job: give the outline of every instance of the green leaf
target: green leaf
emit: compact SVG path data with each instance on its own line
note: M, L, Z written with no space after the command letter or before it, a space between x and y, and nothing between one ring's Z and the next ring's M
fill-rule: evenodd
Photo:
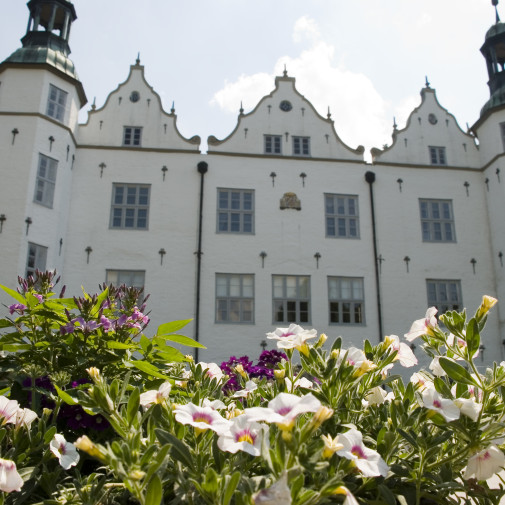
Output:
M1 346L1 349L8 352L13 352L29 350L33 347L29 344L5 344Z
M45 444L49 444L53 438L57 431L57 427L55 426L51 426L44 434L44 442Z
M23 305L27 305L27 302L25 298L21 294L14 290L3 285L0 285L0 289L4 291L19 302L23 304Z
M137 386L133 391L128 401L127 408L127 421L130 427L131 426L138 413L139 408L140 404L140 392Z
M389 505L396 505L397 503L395 496L391 490L385 485L380 483L378 487L381 495L384 499L386 504Z
M97 300L92 310L92 314L97 314L99 311L102 305L103 301L107 298L108 294L108 287L106 287L103 292L98 295Z
M147 489L144 504L147 505L160 505L163 496L163 492L161 480L158 474L154 474L149 483Z
M138 346L135 344L128 344L120 342L114 341L108 341L107 343L107 347L111 349L128 349L135 348Z
M178 350L174 348L168 347L162 351L156 352L156 358L165 362L180 362L185 361L185 356Z
M166 335L177 331L187 325L193 319L189 319L185 320L181 320L165 323L159 326L156 333L157 336Z
M417 448L418 446L418 444L415 438L413 438L410 434L403 430L399 428L397 430L400 435L404 438L411 444L413 448Z
M157 335L156 340L161 337L165 340L181 344L187 346L192 347L196 347L206 349L206 347L200 343L189 337L181 335L175 334L168 335Z
M470 358L472 358L479 348L480 344L480 336L477 322L475 318L472 318L467 325L466 334L467 349Z
M445 357L440 357L439 360L440 365L450 378L459 383L462 383L479 387L479 386L469 373L464 367L453 361Z
M14 325L10 320L3 318L1 319L0 320L0 328L4 328L14 326Z
M173 458L181 462L185 466L189 468L194 468L194 463L189 450L187 446L180 440L176 437L170 433L164 430L157 428L155 431L157 437L161 444L170 444L172 447L171 453Z
M202 483L202 488L208 493L212 495L216 494L218 490L218 475L211 465L207 470L205 477Z
M131 364L141 371L148 375L164 379L170 379L167 375L162 374L157 367L146 361L138 360L130 361Z
M71 405L78 405L78 402L72 398L69 394L62 390L55 384L53 384L54 388L55 388L58 395L66 404Z
M222 500L222 505L228 505L239 483L241 474L238 470L232 474L228 482L228 475L226 480L227 480L225 489Z

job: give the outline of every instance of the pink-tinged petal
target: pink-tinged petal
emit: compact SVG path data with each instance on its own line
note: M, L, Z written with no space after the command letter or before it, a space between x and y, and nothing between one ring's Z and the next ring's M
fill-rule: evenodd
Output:
M408 333L403 336L410 342L419 337L425 335L429 335L433 329L438 325L437 320L435 316L438 311L435 307L429 307L425 315L425 318L414 321Z
M466 479L474 478L478 480L487 480L500 471L505 465L505 456L501 450L495 445L490 445L488 448L470 457L463 477Z
M410 346L404 343L399 343L398 353L396 358L400 363L404 367L410 367L414 366L418 364L418 360L414 354Z
M182 424L187 424L201 430L210 429L219 434L226 432L229 428L229 421L225 419L216 411L209 407L200 407L191 403L185 405L179 406L175 409L175 419Z
M234 453L238 452L239 450L258 457L261 453L262 444L268 430L266 425L251 421L244 414L233 419L230 423L228 431L219 435L218 443L218 447L223 451Z
M166 400L169 396L171 389L171 385L168 381L160 385L159 390L150 390L145 392L140 395L140 404L144 407L149 408L153 404L157 403L161 403Z
M280 479L269 487L261 490L253 496L253 505L291 505L292 501L290 487L289 489L287 478L287 472L284 471Z
M21 426L29 428L32 422L38 417L35 412L27 408L21 408L17 410L16 415L15 423L17 427Z
M15 400L10 400L4 396L0 396L0 425L9 423L14 424L16 420L17 411L19 410L19 403Z
M59 462L63 469L67 470L76 465L80 458L75 446L71 443L66 441L63 435L59 434L55 434L50 444L50 449L53 454L58 458Z
M24 483L21 477L17 471L16 464L10 460L0 459L0 490L4 492L9 493L13 491L20 491Z
M450 422L459 419L460 415L460 411L453 401L448 399L444 399L434 388L426 388L422 394L422 402L425 407L441 414L447 422Z

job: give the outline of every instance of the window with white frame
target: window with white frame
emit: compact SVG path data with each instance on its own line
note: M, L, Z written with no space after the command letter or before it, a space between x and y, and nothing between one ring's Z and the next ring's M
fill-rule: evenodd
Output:
M254 190L230 189L223 189L219 188L217 198L218 198L217 207L217 231L220 233L239 233L254 234Z
M302 156L310 156L310 137L306 137L292 136L293 148L293 155Z
M264 154L282 154L282 135L264 135Z
M433 165L447 165L446 151L445 147L430 146L429 149L430 159L430 163Z
M456 242L453 211L452 206L452 200L419 199L422 231L422 238L424 242Z
M140 229L144 230L148 228L149 203L150 197L150 185L134 184L113 184L111 212L110 228L121 229Z
M32 243L28 243L28 247L26 267L26 278L30 275L34 275L36 270L42 271L46 271L47 253L48 249L47 247Z
M449 310L462 311L463 306L460 280L443 280L427 279L427 288L428 306L430 307L435 306L438 310L438 315L442 314Z
M351 195L325 194L326 237L347 238L359 238L359 221L358 196Z
M58 162L54 159L48 157L42 154L39 154L39 161L35 186L34 199L35 202L48 207L52 208L53 204L57 171Z
M329 318L330 324L364 324L364 295L363 278L345 277L328 277Z
M119 270L107 269L106 272L106 283L115 287L119 287L123 285L140 289L144 288L145 278L145 270Z
M310 276L281 275L273 275L272 279L273 289L273 323L283 323L287 324L294 323L306 323L310 322Z
M254 321L254 276L251 274L216 274L216 323L247 323L252 324Z
M123 132L123 146L141 146L141 140L142 128L140 127L125 126Z
M46 114L51 117L63 123L65 116L66 105L68 93L55 86L50 83L50 86L47 104Z

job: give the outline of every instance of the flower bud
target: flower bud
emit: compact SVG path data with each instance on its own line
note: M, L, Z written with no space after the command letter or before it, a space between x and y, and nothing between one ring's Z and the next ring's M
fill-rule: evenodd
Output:
M319 348L322 347L327 340L327 338L328 338L326 334L322 333L319 338L316 344L315 343L315 348Z
M96 382L100 380L100 378L101 378L99 369L95 367L91 367L87 369L86 370L92 379L92 380Z
M477 312L476 317L476 318L480 320L498 301L497 299L492 297L488 295L484 295L480 306Z
M105 460L105 456L98 445L94 444L85 434L79 438L77 440L74 444L76 448L88 454L93 457L94 457L103 461Z
M330 357L333 359L338 359L340 352L340 350L336 349L335 349L331 351Z
M278 369L274 370L274 376L276 380L280 381L284 380L285 376L285 369Z
M334 410L329 408L325 406L321 406L317 411L314 416L312 420L313 428L316 429L324 422L332 417L334 413Z
M247 378L247 374L244 369L242 364L237 364L235 368L235 372L242 376L243 378Z
M133 480L137 480L136 481L140 480L144 478L146 474L144 471L138 470L133 470L133 471L129 473L128 477Z
M338 436L333 438L329 435L322 435L321 437L324 443L324 446L322 456L323 458L327 459L331 458L334 453L344 448L344 445L338 442Z
M365 359L361 364L359 368L356 369L353 375L355 377L359 377L368 372L373 370L378 367L372 361L368 360Z
M307 344L305 343L301 344L303 345L296 346L296 348L299 352L303 354L307 357L309 356L309 349Z

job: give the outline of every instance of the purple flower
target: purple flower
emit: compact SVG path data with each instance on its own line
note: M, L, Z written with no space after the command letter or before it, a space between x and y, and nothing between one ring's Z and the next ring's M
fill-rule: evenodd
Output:
M62 326L60 326L60 334L63 335L72 333L75 331L75 327L73 323L70 320L66 325Z
M106 317L107 316L101 315L100 319L100 323L105 332L107 332L111 331L112 327L112 322Z
M34 295L39 301L39 303L43 303L44 299L43 295L38 294L34 293Z
M18 304L13 304L8 307L9 309L10 314L14 314L12 313L17 312L22 316L27 307L24 305L20 303L16 303Z
M79 322L80 326L79 329L84 333L90 333L98 328L103 325L93 320L89 321L85 321L82 317L78 317L71 321L74 322Z

